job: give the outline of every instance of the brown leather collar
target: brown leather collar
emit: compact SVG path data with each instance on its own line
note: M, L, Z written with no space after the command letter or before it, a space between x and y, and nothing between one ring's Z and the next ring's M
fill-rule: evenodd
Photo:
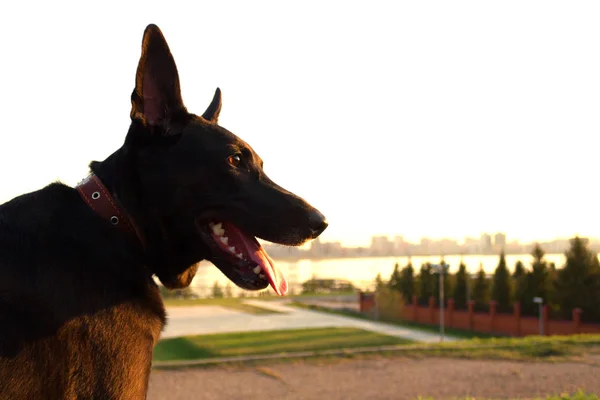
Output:
M136 237L136 233L132 225L125 214L119 207L107 189L95 174L91 174L78 184L76 188L81 196L88 206L103 218L108 221L114 226Z

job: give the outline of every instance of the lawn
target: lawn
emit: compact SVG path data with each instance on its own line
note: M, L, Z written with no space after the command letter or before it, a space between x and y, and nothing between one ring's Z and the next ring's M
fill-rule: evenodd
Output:
M191 360L220 357L241 356L286 353L304 351L315 351L350 348L408 344L409 340L388 336L353 328L312 328L304 329L218 334L184 337L161 340L154 350L154 361Z
M164 299L165 306L170 307L193 306L219 306L252 314L276 314L281 312L271 310L242 303L243 298L205 298L201 299Z
M225 357L281 354L281 359L297 358L293 353L310 351L341 350L337 356L361 357L369 354L392 355L420 358L431 357L444 357L495 360L543 361L558 361L578 358L589 353L600 353L600 335L586 335L552 336L548 337L532 336L524 338L495 338L464 340L463 341L428 344L414 343L408 340L388 336L353 328L312 328L307 329L204 335L161 340L155 348L154 361L171 361L198 360ZM313 355L299 354L300 358L308 358L319 357L319 354ZM352 354L353 349L362 353Z
M465 340L456 342L445 342L417 348L408 348L402 352L403 355L421 357L435 357L440 356L447 357L477 359L535 361L552 361L572 359L591 352L596 353L600 352L600 335L593 335L583 334L581 335L557 336L530 336L522 338L490 338Z

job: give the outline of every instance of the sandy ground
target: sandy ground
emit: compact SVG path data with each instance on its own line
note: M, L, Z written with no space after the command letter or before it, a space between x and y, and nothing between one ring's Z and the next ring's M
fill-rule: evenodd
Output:
M221 367L172 371L158 370L152 372L148 400L169 399L176 400L199 399L316 399L320 400L383 399L413 399L420 395L438 398L451 398L459 396L468 396L503 398L516 396L524 398L575 391L580 388L587 392L600 394L600 356L594 355L581 362L546 363L428 358L420 360L396 357L373 357L359 360L345 359L337 361L307 361L243 367Z

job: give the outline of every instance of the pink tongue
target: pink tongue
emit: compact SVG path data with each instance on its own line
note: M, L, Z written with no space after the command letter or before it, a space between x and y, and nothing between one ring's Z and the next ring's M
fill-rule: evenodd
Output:
M234 245L238 251L242 252L246 259L250 259L260 266L263 272L267 277L271 286L278 295L283 296L288 292L288 284L283 274L277 268L274 262L257 240L244 234L231 223L225 222L221 225L225 232L225 236L229 238L229 246ZM242 244L244 248L240 248Z

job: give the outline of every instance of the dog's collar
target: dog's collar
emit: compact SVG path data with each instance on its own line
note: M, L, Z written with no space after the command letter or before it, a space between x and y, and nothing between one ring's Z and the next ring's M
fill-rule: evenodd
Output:
M134 236L137 236L135 230L125 214L120 208L117 203L108 190L101 181L95 174L91 174L77 184L76 188L84 201L90 208L114 226Z

